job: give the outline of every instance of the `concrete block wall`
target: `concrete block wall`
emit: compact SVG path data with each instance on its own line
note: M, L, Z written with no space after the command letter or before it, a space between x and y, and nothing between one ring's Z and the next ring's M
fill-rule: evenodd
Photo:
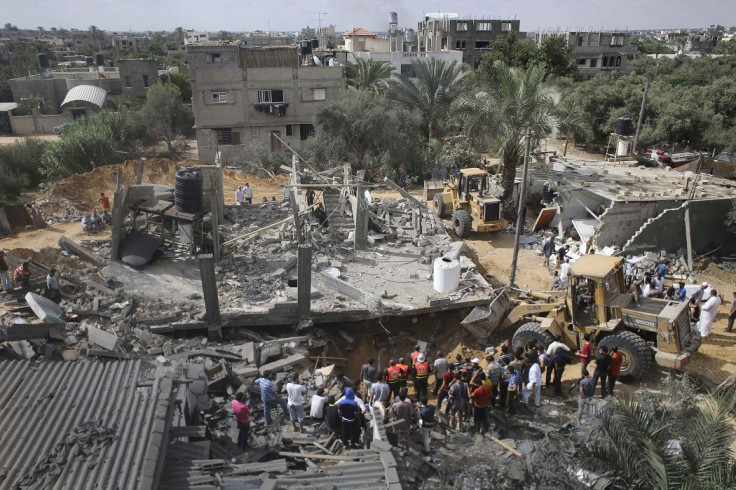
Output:
M692 245L695 253L705 253L721 246L732 245L736 239L736 235L729 231L723 223L735 200L725 199L694 201L690 203L690 220ZM642 226L636 235L632 237L623 250L627 254L640 254L647 251L657 251L664 250L674 254L678 249L686 248L685 217L684 205L679 207L665 210L653 219Z
M679 207L683 201L661 200L663 201L633 201L629 202L615 201L600 217L602 221L595 239L597 247L612 246L623 247L626 243L648 219L654 218L664 210Z
M33 120L33 116L16 116L10 115L11 127L14 135L24 136L26 135L30 135L35 133L35 125Z

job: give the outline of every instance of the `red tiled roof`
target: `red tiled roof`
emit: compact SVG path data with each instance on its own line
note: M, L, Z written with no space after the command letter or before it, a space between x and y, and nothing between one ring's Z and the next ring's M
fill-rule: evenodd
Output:
M343 37L350 36L375 36L376 34L370 31L366 30L362 28L354 28L353 30L347 31L343 33Z

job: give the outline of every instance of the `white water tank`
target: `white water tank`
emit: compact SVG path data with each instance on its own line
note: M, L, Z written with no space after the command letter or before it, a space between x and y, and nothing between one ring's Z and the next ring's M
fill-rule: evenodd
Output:
M618 141L617 150L617 156L624 156L628 155L629 142L625 140L620 140Z
M443 257L438 257L434 262L434 271L433 278L434 288L437 292L444 293L449 293L454 291L458 288L460 280L460 270L461 270L459 261Z

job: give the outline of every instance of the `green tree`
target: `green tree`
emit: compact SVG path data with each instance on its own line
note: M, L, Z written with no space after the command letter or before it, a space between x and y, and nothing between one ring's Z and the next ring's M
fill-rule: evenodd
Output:
M181 94L181 100L186 103L191 102L192 92L190 78L188 74L180 73L170 73L161 75L160 80L165 83L167 82L176 86Z
M40 184L42 177L39 164L46 150L50 143L36 138L26 138L11 145L0 145L0 199L7 199L18 196L25 189Z
M703 403L694 402L691 409L681 407L682 417L660 405L654 405L633 399L627 394L608 403L596 416L597 423L581 453L582 461L587 468L604 473L614 480L615 485L635 489L722 489L733 488L736 483L736 466L729 446L736 440L727 407L712 398Z
M480 79L493 80L495 76L495 69L497 61L503 62L506 66L513 67L517 67L526 69L534 60L538 58L538 49L533 40L529 39L520 40L517 33L512 31L508 33L504 37L500 37L491 42L476 68L475 72Z
M543 40L536 52L534 57L534 61L544 66L545 70L548 75L577 78L582 78L577 68L577 64L572 54L572 48L568 46L566 40L561 36L550 36Z
M181 27L176 27L174 31L173 32L173 36L177 43L180 44L184 44L185 38L186 40L186 35L184 29Z
M169 151L172 155L175 151L172 144L177 134L186 134L191 128L193 118L190 111L182 104L181 93L175 85L167 84L157 84L148 89L146 102L140 113L147 122L152 133L166 142Z
M94 25L92 25L87 29L90 34L92 38L94 46L97 47L99 46L98 42L98 38L100 31L98 27Z
M216 38L221 41L231 41L233 40L233 36L230 32L225 30L222 30L217 33Z
M347 84L357 90L362 90L374 93L383 93L388 87L388 81L392 74L393 68L389 63L356 57L355 63L347 63L346 68Z
M455 61L450 63L434 58L425 58L412 61L412 66L415 77L411 78L404 74L400 74L391 85L390 95L410 109L417 111L421 116L427 132L428 139L436 138L440 122L447 113L452 103L457 97L461 91L464 73L462 65L458 65Z
M544 83L545 72L540 66L534 66L527 70L516 69L499 62L495 68L495 83L479 82L472 92L462 94L455 105L456 113L470 136L485 138L487 142L497 144L503 165L502 182L504 191L503 198L508 199L511 195L516 174L516 168L524 154L525 135L530 128L537 141L555 132L560 126L564 114L559 103L560 97L554 86Z
M306 151L311 161L318 162L325 168L338 165L342 162L349 162L354 169L366 169L371 176L403 165L408 169L421 169L423 162L423 139L421 133L421 121L419 117L402 106L394 103L381 95L375 95L362 91L349 91L334 99L319 105L314 117L315 132L306 142Z

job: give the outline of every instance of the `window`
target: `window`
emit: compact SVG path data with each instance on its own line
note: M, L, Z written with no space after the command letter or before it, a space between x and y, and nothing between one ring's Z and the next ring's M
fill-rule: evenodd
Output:
M287 137L292 136L293 136L293 125L286 125L286 129L285 134Z
M476 24L476 31L490 31L492 30L491 23L489 22L479 22L477 23Z
M466 49L467 45L467 40L465 39L457 39L455 42L455 49Z
M132 87L130 77L129 75L125 75L124 80L125 78L125 86L126 88L130 88Z
M142 76L143 80L143 86L145 87L149 87L149 79L148 75L144 75Z
M228 101L228 93L226 92L212 92L212 103L218 104L227 103Z
M410 64L401 64L401 71L400 69L401 74L411 78L413 78L417 75L415 75L414 65Z
M314 89L313 90L313 100L318 101L326 100L326 89L322 88L316 88Z
M512 30L512 23L510 22L502 22L501 25L501 31L508 32Z
M475 49L486 49L489 47L490 43L490 41L476 41L475 44Z
M607 57L603 57L602 62L602 67L607 67L608 65L608 59Z
M458 22L457 25L456 30L459 31L467 31L468 29L468 23L466 22Z
M236 129L234 132L233 128L220 128L215 130L217 137L217 145L240 145L240 133Z
M304 140L308 139L308 137L312 135L314 131L314 126L311 124L301 124L300 127L300 140L304 141Z
M578 59L577 62L579 66L585 66L586 64L586 59Z
M261 136L260 135L259 127L251 127L251 139L257 139Z
M213 53L209 54L209 59L208 61L212 63L221 63L221 54L219 53Z
M621 56L617 56L616 59L616 67L621 66L621 62L622 60Z
M258 90L258 103L275 103L284 102L283 94L283 90Z
M590 67L593 68L597 67L597 62L599 61L595 58L594 58L590 60Z

